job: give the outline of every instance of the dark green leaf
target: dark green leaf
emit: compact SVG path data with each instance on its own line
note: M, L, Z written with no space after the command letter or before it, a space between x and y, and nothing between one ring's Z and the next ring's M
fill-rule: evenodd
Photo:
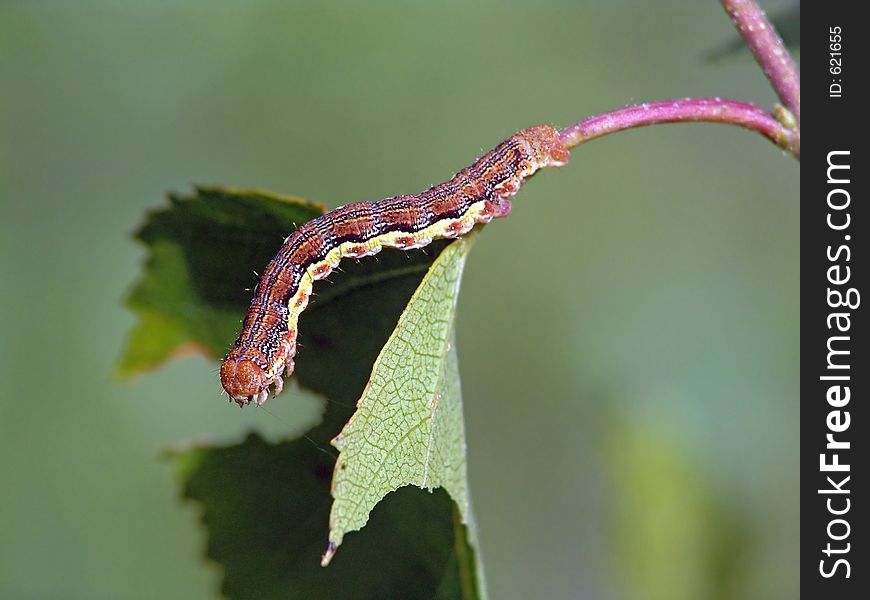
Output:
M326 570L318 564L328 538L329 490L335 459L327 444L348 420L371 372L371 366L434 258L448 245L443 241L411 253L388 251L360 262L345 261L329 281L317 283L311 305L301 316L296 378L305 387L328 398L324 421L301 438L271 445L254 436L230 447L199 447L173 453L184 487L184 497L201 503L208 537L208 556L225 567L223 590L229 598L478 598L475 553L466 538L467 532L447 495L408 489L393 493L374 510L366 531L347 540L341 556ZM136 236L150 248L144 276L132 293L128 304L140 315L119 368L123 374L137 373L189 348L219 357L230 347L249 302L257 271L271 259L294 223L299 224L322 213L315 205L258 192L200 189L191 197L172 197L170 208L153 214ZM287 401L287 395L271 402Z
M282 241L293 230L293 223L299 224L324 213L322 206L294 198L279 196L259 191L247 191L216 188L199 188L190 196L170 195L170 207L152 213L136 235L149 249L144 275L131 292L127 304L140 318L129 339L117 370L120 375L129 376L156 367L172 355L189 348L195 348L213 357L220 356L227 350L238 330L240 316L250 301L250 292L257 280L254 270L261 270L275 254Z
M189 450L175 458L184 482L184 497L201 504L202 521L209 534L206 554L225 568L222 592L231 599L311 600L333 598L366 600L387 598L420 599L477 598L463 591L463 581L473 595L474 554L464 537L465 528L454 517L455 505L443 490L430 494L411 488L400 489L375 508L364 533L347 538L341 553L327 569L319 565L326 538L333 459L304 438L273 446L252 435L244 443L226 448L205 448Z

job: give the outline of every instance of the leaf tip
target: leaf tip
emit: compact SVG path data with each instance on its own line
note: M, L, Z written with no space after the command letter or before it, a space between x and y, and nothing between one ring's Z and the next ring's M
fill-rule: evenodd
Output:
M331 539L328 543L327 548L322 557L320 563L322 567L327 567L335 554L337 547L335 543Z

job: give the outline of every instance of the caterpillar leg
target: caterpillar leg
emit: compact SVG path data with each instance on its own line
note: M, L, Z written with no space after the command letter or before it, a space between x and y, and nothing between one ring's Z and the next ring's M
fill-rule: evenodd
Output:
M288 358L285 363L284 367L279 374L275 377L274 385L275 387L273 397L277 397L283 390L285 378L289 378L295 369L295 362L293 358Z
M508 199L499 199L493 202L493 206L492 211L493 218L502 218L507 216L511 213L512 209L512 202Z

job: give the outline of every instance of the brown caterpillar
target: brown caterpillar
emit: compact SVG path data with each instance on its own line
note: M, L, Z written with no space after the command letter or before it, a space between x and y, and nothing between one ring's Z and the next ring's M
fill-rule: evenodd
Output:
M266 268L256 288L239 337L221 365L220 378L224 390L241 407L251 402L262 405L268 396L270 386L274 385L276 396L283 388L282 374L288 377L294 369L298 316L307 306L314 281L327 277L344 257L359 258L377 253L384 247L403 249L421 248L436 239L461 237L477 223L486 223L495 218L507 216L511 210L510 198L518 191L523 181L541 168L565 165L571 154L556 130L548 126L535 126L523 130L507 139L449 180L417 195L402 195L378 201L348 204L303 224L287 238L276 256Z

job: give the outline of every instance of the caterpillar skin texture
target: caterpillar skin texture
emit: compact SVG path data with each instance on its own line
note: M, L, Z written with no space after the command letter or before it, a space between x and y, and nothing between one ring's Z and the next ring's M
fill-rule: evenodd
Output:
M446 182L435 186L417 195L402 195L378 201L349 204L303 224L287 238L277 255L266 268L256 288L239 337L221 365L220 378L224 391L241 407L251 403L263 405L273 384L276 396L283 389L283 376L289 376L294 368L298 318L308 303L314 281L327 277L344 257L359 258L375 254L385 247L407 250L424 247L435 239L460 237L475 225L508 215L511 210L510 198L518 191L523 180L542 168L563 166L571 155L554 128L547 126L536 126L522 130L504 141Z

